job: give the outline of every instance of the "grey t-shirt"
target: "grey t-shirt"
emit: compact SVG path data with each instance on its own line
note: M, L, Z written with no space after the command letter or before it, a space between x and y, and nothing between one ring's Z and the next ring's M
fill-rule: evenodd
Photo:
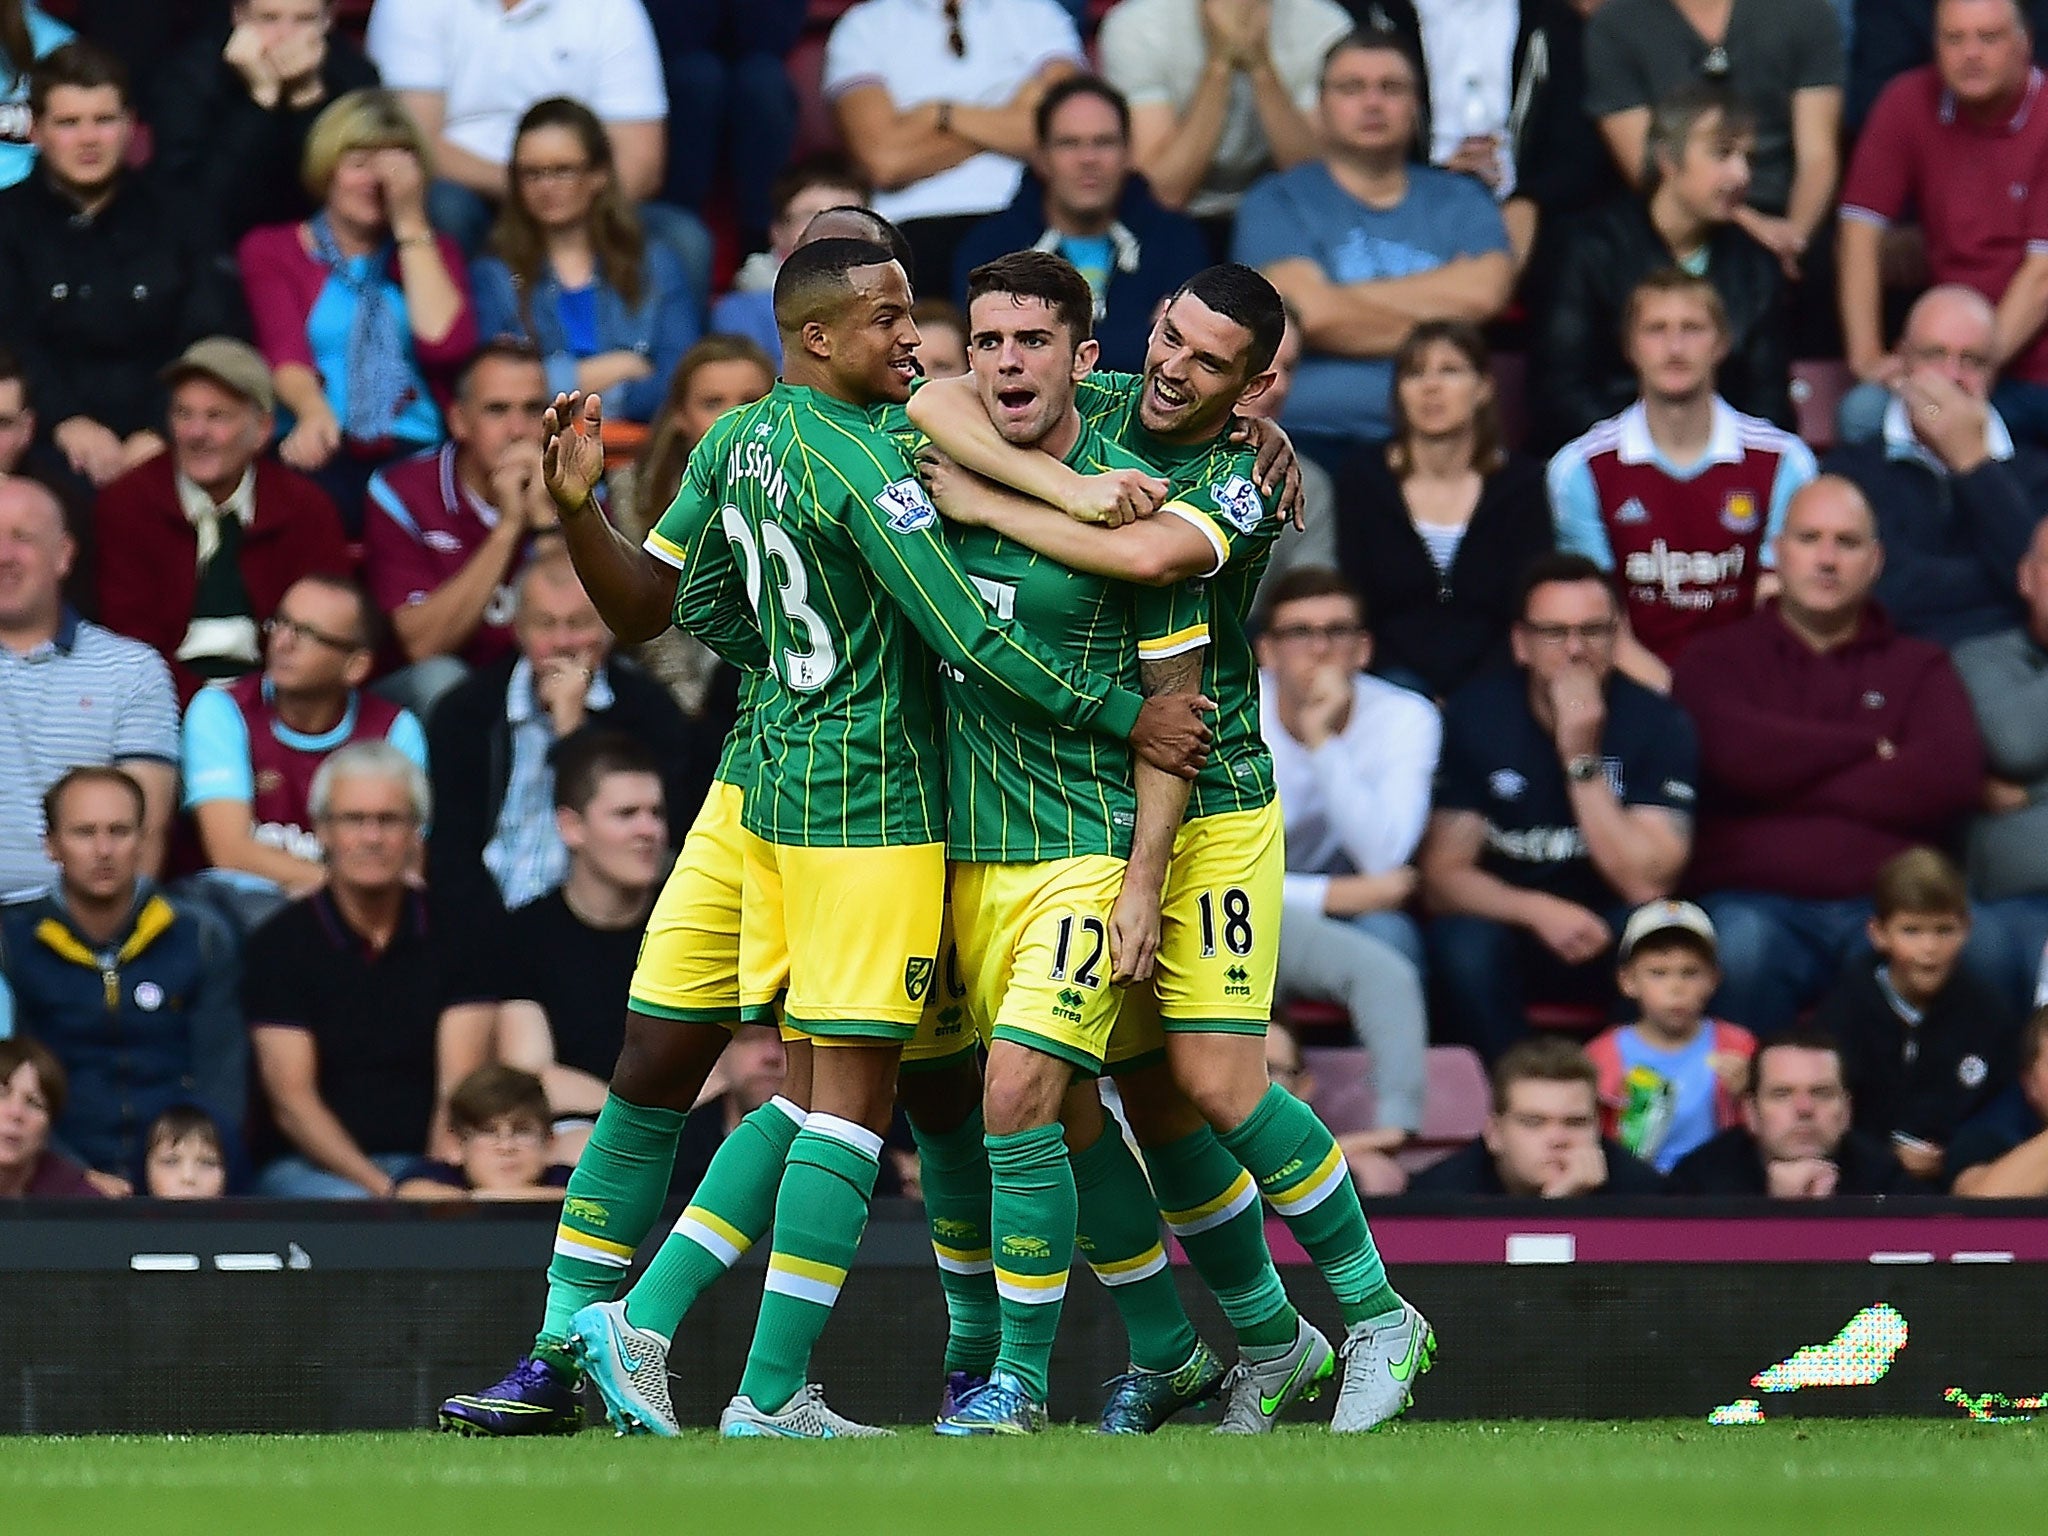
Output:
M1843 86L1846 64L1839 21L1831 0L1735 0L1722 49L1727 63L1722 77L1756 114L1757 130L1750 204L1766 213L1783 214L1789 197L1794 164L1791 130L1791 97L1800 89ZM1607 0L1588 20L1585 37L1588 113L1596 118L1653 104L1678 86L1708 77L1706 66L1715 50L1670 0Z
M2048 651L2034 642L2024 628L1974 638L1957 647L1951 657L1967 692L1984 739L1990 772L2021 784L2029 791L2030 803L2017 811L1977 816L1970 829L1968 862L1973 894L1984 901L2048 893Z

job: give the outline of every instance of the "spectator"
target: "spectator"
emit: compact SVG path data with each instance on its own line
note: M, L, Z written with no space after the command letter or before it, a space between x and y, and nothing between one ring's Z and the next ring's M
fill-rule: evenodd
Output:
M304 222L253 229L240 243L239 257L258 344L273 369L276 394L293 418L278 450L286 464L322 480L352 533L361 526L362 488L374 468L444 438L437 392L477 344L476 327L459 248L430 224L426 214L427 139L392 94L382 91L356 91L335 100L321 112L308 136L302 178L320 209Z
M1688 884L1700 893L1719 935L1724 978L1717 1009L1767 1039L1778 1035L1828 988L1862 937L1879 868L1893 855L1919 843L1946 841L1981 792L1984 761L1966 696L1945 654L1931 643L1898 634L1871 594L1883 557L1870 507L1852 483L1824 475L1795 495L1776 543L1780 595L1750 616L1698 638L1679 660L1672 693L1698 726L1702 755L1700 826Z
M487 256L473 268L480 333L493 337L512 335L530 339L545 357L550 391L601 394L609 415L642 424L650 419L677 363L699 332L700 306L680 261L667 247L647 242L636 215L622 195L602 124L582 104L556 97L537 104L522 119L513 148L513 190L501 205Z
M66 1082L61 1064L46 1048L25 1036L0 1039L0 1197L101 1199L108 1193L83 1167L50 1146L50 1128L66 1107Z
M954 268L954 292L964 298L971 269L1004 253L1027 248L1053 251L1067 258L1088 281L1095 300L1094 336L1101 348L1099 368L1141 372L1156 309L1195 271L1208 264L1206 236L1192 219L1161 207L1134 170L1130 150L1130 109L1121 94L1096 76L1070 76L1051 88L1036 108L1033 163L1008 208L976 224L961 244Z
M780 333L773 314L772 289L782 261L796 248L814 216L832 208L866 205L872 192L865 178L842 153L828 150L803 158L780 173L770 187L771 217L768 248L749 257L738 269L732 291L717 299L711 307L708 332L745 336L761 347L779 369L781 354Z
M53 441L75 474L100 486L161 450L166 392L159 373L190 341L244 327L232 286L193 226L153 182L125 169L135 125L126 77L117 61L89 44L74 41L48 54L31 73L30 100L41 157L35 173L0 195L0 338L20 359Z
M24 369L13 356L0 347L0 483L14 475L40 484L56 498L77 553L61 587L63 600L89 618L99 613L92 577L95 545L89 500L80 492L90 486L71 474L61 455L38 439L38 418Z
M1212 223L1219 251L1227 243L1230 222L1245 191L1262 176L1312 162L1320 153L1316 113L1318 88L1326 56L1354 27L1344 9L1328 0L1272 0L1271 5L1227 3L1223 0L1123 0L1103 21L1098 42L1105 76L1131 100L1134 159L1161 203Z
M1551 520L1537 465L1505 451L1487 347L1477 327L1458 321L1424 321L1411 332L1394 358L1390 443L1365 447L1348 463L1339 482L1338 537L1341 568L1362 593L1373 623L1379 671L1442 700L1484 671L1506 665L1521 573L1552 545Z
M1501 212L1523 272L1527 294L1537 298L1549 291L1558 236L1578 218L1611 201L1626 187L1593 118L1586 112L1585 34L1587 19L1605 0L1523 0L1515 57L1515 110L1510 119L1517 173L1516 190Z
M874 209L902 228L920 270L941 281L953 271L955 250L975 221L1008 205L1016 194L1033 141L1033 114L1050 87L1086 64L1072 18L1053 0L864 0L839 17L828 41L821 84L844 140L876 191Z
M480 669L445 697L429 722L429 756L440 806L429 847L429 871L438 909L469 925L528 903L562 882L570 864L555 816L553 759L559 744L586 728L622 732L638 740L661 764L666 804L695 809L709 785L716 745L691 732L666 691L629 662L611 656L609 635L564 553L557 551L530 563L520 575L514 629L518 651Z
M383 79L424 131L437 175L432 191L433 224L452 235L466 253L481 249L495 206L508 196L516 125L532 104L561 96L587 104L604 124L621 185L628 200L641 205L652 237L671 245L689 273L694 293L709 291L710 236L692 215L651 202L663 183L668 107L659 52L646 9L636 0L593 0L581 5L491 6L468 0L378 0L371 13L365 44Z
M1870 1196L1913 1192L1913 1182L1887 1148L1851 1127L1852 1107L1839 1047L1827 1035L1803 1027L1760 1043L1750 1065L1750 1079L1741 1103L1742 1123L1724 1131L1680 1161L1667 1177L1666 1192L1675 1195L1767 1196L1777 1199L1825 1199L1838 1196Z
M519 908L493 933L488 972L502 998L494 1033L497 1058L533 1072L543 1081L553 1116L597 1117L622 1046L627 996L644 924L668 864L669 842L661 778L654 758L636 739L616 733L586 731L564 742L555 754L554 792L555 828L568 859L563 883ZM444 1052L443 1074L458 1077L470 1063L450 1061ZM478 1065L494 1040L482 1037L473 1044Z
M417 765L388 743L365 740L336 751L315 774L310 799L330 878L323 889L284 908L252 936L247 947L243 999L278 1153L258 1178L257 1192L281 1198L360 1198L392 1195L396 1178L425 1150L434 1104L437 1031L473 1028L463 1011L494 1007L459 971L455 947L428 926L425 896L408 883L408 870L417 867L421 829L430 809L427 782Z
M1644 905L1630 915L1618 949L1620 991L1635 1006L1636 1022L1610 1028L1591 1042L1586 1051L1598 1070L1603 1133L1666 1174L1679 1159L1740 1119L1738 1102L1757 1041L1742 1027L1706 1016L1706 1004L1720 981L1716 940L1709 917L1694 904L1666 900Z
M401 687L407 701L422 715L471 668L490 665L512 649L513 577L539 537L556 533L559 521L541 476L541 421L550 397L542 359L529 344L507 339L486 344L462 370L449 415L451 443L375 472L368 484L363 571L372 599L387 617L410 671Z
M1705 13L1669 0L1610 0L1589 17L1586 36L1587 107L1596 117L1624 177L1641 184L1651 167L1646 148L1654 103L1692 79L1712 80L1748 104L1757 116L1748 203L1735 215L1737 224L1780 259L1787 277L1797 277L1807 249L1831 207L1839 173L1838 141L1845 65L1839 23L1831 0L1728 0L1717 35L1704 34Z
M34 62L74 37L72 30L43 11L33 0L0 0L0 188L13 186L28 175L37 157L28 102L30 69Z
M2010 1004L1959 964L1972 925L1963 878L1944 856L1929 848L1916 848L1892 858L1879 872L1868 934L1875 956L1853 963L1816 1011L1814 1024L1840 1042L1855 1127L1877 1140L1888 1140L1906 1172L1923 1182L1940 1179L1946 1150L1959 1128L2013 1082L2013 1048L2020 1024Z
M1415 5L1419 51L1425 66L1428 134L1425 152L1431 164L1478 178L1499 201L1506 202L1519 183L1512 131L1522 0L1421 0Z
M65 1146L100 1172L123 1176L141 1167L149 1124L169 1104L195 1099L233 1124L246 1103L247 1043L237 1005L233 942L208 907L164 894L139 875L143 802L140 786L118 768L81 766L64 774L45 794L46 847L59 876L42 897L0 908L0 965L14 998L17 1027L44 1041L63 1063L72 1090L56 1131Z
M35 897L49 888L58 872L43 847L42 795L71 767L107 763L127 771L145 792L140 871L153 877L162 867L166 833L174 802L177 753L176 701L166 664L153 650L81 619L61 602L60 587L74 554L56 498L34 481L0 479L0 901Z
M141 1192L148 1197L163 1199L218 1199L227 1193L229 1160L224 1136L218 1124L206 1110L195 1105L174 1105L157 1116L146 1136Z
M1339 561L1338 507L1335 482L1331 475L1311 459L1296 459L1302 483L1303 526L1287 521L1276 539L1263 577L1256 591L1254 606L1262 606L1274 584L1290 570L1306 567L1336 568ZM1238 415L1275 421L1282 415L1303 355L1303 340L1299 318L1289 309L1281 342L1270 366L1274 381L1254 399L1241 404Z
M1671 267L1645 276L1628 299L1623 326L1628 359L1640 384L1637 402L1566 445L1550 462L1547 480L1559 548L1586 556L1612 577L1624 596L1625 624L1616 662L1635 679L1665 692L1670 687L1670 666L1700 635L1738 620L1775 589L1772 549L1792 496L1816 476L1814 456L1798 438L1756 417L1741 414L1715 391L1715 377L1734 339L1720 296L1706 280Z
M252 228L300 222L318 210L299 175L312 125L329 101L378 84L377 72L351 40L335 33L333 0L234 0L227 17L205 29L163 66L147 104L154 140L153 164L191 199L212 248L229 253Z
M1408 1192L1427 1195L1478 1195L1557 1199L1610 1195L1654 1195L1663 1192L1657 1171L1602 1134L1596 1068L1571 1041L1545 1036L1516 1045L1493 1067L1492 1108L1480 1139L1410 1178Z
M388 740L424 771L426 760L423 731L413 714L362 688L375 652L375 613L361 589L347 579L313 575L292 584L266 626L268 643L265 669L226 688L206 688L193 698L185 714L182 743L183 796L209 869L202 878L244 929L256 928L283 902L308 895L325 884L327 873L310 806L310 788L319 768L334 751L357 741Z
M1483 187L1466 177L1406 160L1418 131L1420 71L1411 54L1389 33L1359 33L1334 46L1323 69L1318 111L1325 157L1269 177L1245 195L1233 248L1238 259L1263 270L1302 317L1307 349L1286 423L1302 450L1331 468L1360 443L1388 437L1393 357L1418 320L1449 318L1485 322L1508 301L1513 272L1501 218Z
M2023 616L2014 586L2018 566L2048 501L2048 453L2032 445L2016 447L1997 411L1987 403L1997 320L1989 302L1970 288L1943 285L1923 294L1910 311L1898 353L1901 366L1882 414L1881 442L1840 447L1826 466L1856 483L1874 510L1886 557L1875 591L1900 630L1947 645L2005 628Z
M1968 1198L2048 1198L2048 1009L2037 1009L2028 1019L2019 1036L2017 1051L2018 1080L1959 1130L1946 1152L1945 1171L1955 1195Z
M1979 812L1970 829L1968 866L1971 889L1981 903L1980 919L2006 928L2011 961L1997 978L2017 1003L2032 997L2034 973L2048 938L2048 794L2048 521L2037 524L2028 550L2019 565L2017 586L2028 613L2023 626L1963 643L1952 658L1969 696L1989 764Z
M216 336L195 343L165 372L172 387L167 425L172 447L107 485L96 502L99 608L118 631L148 644L169 660L181 700L189 699L204 681L242 677L260 665L259 632L274 614L285 590L308 573L344 577L353 565L333 503L312 481L260 454L272 435L274 399L270 374L260 354L244 342Z
M2016 435L2029 443L2048 439L2048 222L2024 193L2048 176L2048 114L2034 110L2044 77L2033 61L2026 19L2013 0L1941 0L1935 8L1935 62L1900 75L1880 95L1857 144L1843 192L1839 232L1839 304L1847 361L1866 386L1844 401L1841 429L1852 441L1877 436L1886 397L1911 365L1907 357L1886 353L1883 335L1882 253L1887 229L1911 209L1917 213L1928 274L1935 284L1966 286L1996 306L1996 332L1974 371L1988 381L2004 376L1991 397Z
M1601 964L1628 908L1669 895L1687 861L1697 750L1691 726L1677 706L1615 673L1613 657L1620 622L1615 599L1601 571L1581 556L1542 557L1529 569L1511 642L1517 671L1484 676L1464 688L1447 703L1435 809L1420 861L1423 895L1434 916L1429 933L1430 970L1453 1034L1493 1062L1526 1033L1525 1004L1530 999L1604 1004L1611 997L1612 971Z
M1631 194L1557 232L1554 242L1558 269L1546 299L1537 350L1541 389L1534 392L1539 438L1553 447L1623 410L1637 394L1638 378L1626 341L1642 283L1674 267L1710 287L1722 318L1722 346L1715 360L1717 390L1736 410L1789 427L1789 335L1784 308L1784 281L1777 260L1733 221L1749 185L1749 150L1754 141L1753 119L1745 108L1717 86L1683 86L1656 106L1649 128L1650 165L1643 194Z
M1848 79L1846 113L1852 137L1859 136L1881 91L1895 79L1929 63L1934 56L1936 0L1854 0L1854 26L1849 28ZM2048 21L2048 0L2022 0L2028 34L2036 36Z
M912 318L920 333L920 341L916 349L917 360L926 379L958 377L968 372L966 317L958 307L946 299L923 299L913 305Z
M449 1126L458 1151L456 1162L428 1159L416 1161L401 1174L395 1193L401 1198L416 1200L466 1199L560 1203L572 1169L564 1163L550 1161L550 1119L548 1098L537 1076L493 1062L479 1067L456 1086L449 1100Z
M1407 1175L1390 1153L1406 1141L1411 1131L1388 1123L1378 1092L1381 1064L1376 1054L1370 1064L1380 1125L1336 1134L1351 1177L1361 1195L1399 1195L1406 1187ZM1315 1104L1319 1098L1320 1081L1306 1066L1302 1048L1291 1027L1276 1018L1264 1037L1267 1078L1304 1103Z
M807 0L646 0L661 57L668 98L665 195L673 204L698 212L705 207L721 169L727 173L743 250L757 251L771 224L771 187L789 160L798 136L800 109L785 62L802 36L808 12Z
M1420 971L1423 955L1420 933L1404 911L1417 879L1411 862L1425 823L1442 731L1435 707L1406 688L1364 674L1373 646L1361 600L1343 576L1327 568L1304 567L1279 580L1262 610L1257 651L1261 672L1262 725L1286 824L1288 869L1279 948L1279 990L1286 995L1342 1003L1373 1056L1381 1129L1412 1136L1422 1125L1427 1023Z

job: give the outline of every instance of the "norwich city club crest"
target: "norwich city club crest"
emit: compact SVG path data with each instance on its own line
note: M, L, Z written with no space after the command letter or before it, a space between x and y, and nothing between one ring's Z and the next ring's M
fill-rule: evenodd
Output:
M934 969L934 960L929 957L913 957L906 962L904 981L907 995L912 1001L921 1000L929 987Z

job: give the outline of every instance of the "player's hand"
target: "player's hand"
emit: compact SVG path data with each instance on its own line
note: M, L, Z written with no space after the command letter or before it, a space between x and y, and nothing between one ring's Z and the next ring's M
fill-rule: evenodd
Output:
M1968 474L1989 459L1988 404L1931 369L1915 369L1908 372L1896 387L1916 436L1940 458L1953 474Z
M1892 1151L1910 1176L1920 1180L1930 1180L1939 1176L1943 1169L1945 1149L1938 1145L1922 1141L1905 1141L1895 1137L1892 1143Z
M1788 1199L1825 1199L1834 1193L1839 1180L1839 1169L1832 1161L1817 1157L1768 1162L1766 1166L1767 1193L1771 1198Z
M605 470L600 396L572 392L558 395L543 416L542 472L546 488L561 516L567 520L591 508L591 497Z
M279 456L287 465L304 473L313 473L325 467L333 459L341 444L342 436L340 425L332 410L324 407L301 416L279 445Z
M1605 1186L1609 1172L1605 1152L1596 1138L1587 1144L1573 1147L1564 1156L1540 1191L1542 1197L1547 1199L1570 1198L1586 1194Z
M1146 761L1162 771L1188 780L1195 778L1208 759L1212 734L1202 717L1218 708L1213 700L1197 693L1158 694L1145 700L1138 721L1130 736L1130 745Z
M1321 747L1336 736L1346 721L1355 697L1355 675L1339 664L1320 666L1311 677L1298 726L1302 743L1311 750Z
M328 39L324 29L316 24L290 30L266 52L265 57L270 69L284 85L299 88L310 81L316 81L325 61ZM300 105L296 89L294 105Z
M1110 921L1111 983L1119 987L1151 980L1161 935L1161 902L1158 882L1143 876L1134 879L1127 869Z
M260 35L249 25L243 24L234 28L222 53L222 59L242 77L253 101L267 110L276 106L282 91L283 79L264 47Z
M1606 706L1600 676L1588 665L1572 665L1561 670L1550 682L1549 693L1555 722L1554 735L1560 759L1568 763L1574 757L1598 754L1605 725Z
M1262 494L1270 498L1277 495L1276 512L1298 530L1306 528L1306 510L1299 460L1289 436L1278 424L1267 419L1242 417L1235 420L1230 441L1255 449L1254 473Z
M89 417L81 415L71 417L60 423L53 431L54 442L74 472L88 479L96 486L103 486L124 472L124 450L121 438L105 425Z
M93 1169L86 1169L83 1173L84 1178L104 1197L114 1199L131 1197L135 1192L131 1183L120 1176Z
M409 235L426 224L425 208L426 176L420 161L409 149L388 147L375 152L374 163L383 193L386 215L395 237Z
M1137 470L1115 470L1082 477L1063 509L1073 520L1115 528L1152 516L1163 503L1168 491L1166 482Z
M1594 959L1608 948L1612 941L1612 933L1607 923L1591 910L1560 898L1545 897L1537 907L1529 925L1546 947L1569 965L1578 965Z
M981 498L964 493L979 479L934 445L928 443L919 449L914 460L919 477L934 505L947 520L963 526L987 526L987 503Z

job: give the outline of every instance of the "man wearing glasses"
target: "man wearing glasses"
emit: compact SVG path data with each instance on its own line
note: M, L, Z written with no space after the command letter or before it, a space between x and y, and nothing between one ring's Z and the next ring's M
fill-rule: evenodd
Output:
M1516 670L1483 676L1453 696L1446 705L1436 804L1420 861L1423 894L1430 910L1429 957L1441 1015L1455 1036L1493 1062L1527 1032L1525 1002L1607 1005L1613 966L1606 958L1628 908L1672 894L1689 855L1698 753L1692 724L1677 706L1615 671L1615 650L1622 622L1617 598L1604 571L1580 554L1541 557L1527 573L1511 643Z
M361 688L374 662L376 612L360 588L341 577L311 576L292 584L267 623L265 669L224 688L202 689L186 709L181 746L183 806L191 813L210 872L205 877L217 898L251 928L285 901L313 892L328 879L309 804L310 787L321 764L336 750L355 741L388 740L424 771L426 764L425 734L413 714Z

